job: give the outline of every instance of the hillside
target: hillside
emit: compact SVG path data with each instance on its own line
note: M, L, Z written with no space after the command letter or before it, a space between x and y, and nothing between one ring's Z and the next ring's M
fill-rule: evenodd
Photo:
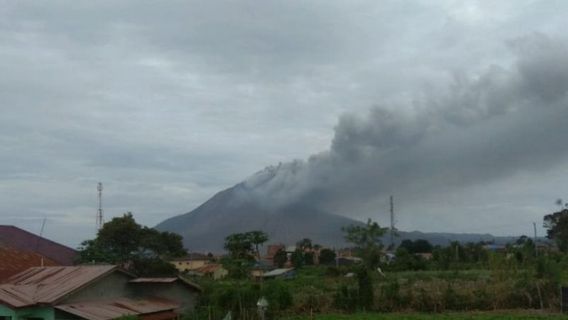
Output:
M247 188L241 183L233 187L220 192L192 211L166 220L156 226L157 230L174 232L183 236L185 246L189 251L208 252L222 252L224 238L233 233L255 230L262 230L268 233L270 238L269 243L279 243L292 244L303 238L311 238L315 243L335 247L342 247L347 245L343 239L341 227L353 224L360 224L361 222L345 217L324 212L308 205L297 204L274 209L263 208L251 201L244 201L238 198L242 188ZM496 240L503 243L511 238L496 238L488 234L466 234L407 232L400 231L395 242L399 242L403 239L426 239L434 244L445 245L452 241L456 240L464 242L486 240ZM388 237L384 237L384 243L388 242Z

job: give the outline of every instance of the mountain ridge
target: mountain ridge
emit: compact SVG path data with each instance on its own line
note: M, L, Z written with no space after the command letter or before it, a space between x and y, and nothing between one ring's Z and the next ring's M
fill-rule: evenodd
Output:
M304 203L300 203L274 208L264 206L242 196L246 192L248 187L245 183L239 183L232 187L219 192L190 212L167 219L157 225L156 230L174 232L183 236L184 246L191 252L208 252L219 253L223 252L224 238L233 233L255 230L262 230L269 235L269 243L276 243L293 244L304 238L309 238L314 242L325 246L338 248L350 245L345 242L341 228L353 224L363 226L363 222L346 217L326 212ZM440 232L428 233L417 231L396 231L400 235L394 239L396 244L407 238L411 240L425 239L436 245L446 245L452 241L468 242L487 241L494 241L499 244L509 242L516 237L495 237L489 234L463 233L450 233ZM388 233L383 239L383 243L387 244L390 240Z

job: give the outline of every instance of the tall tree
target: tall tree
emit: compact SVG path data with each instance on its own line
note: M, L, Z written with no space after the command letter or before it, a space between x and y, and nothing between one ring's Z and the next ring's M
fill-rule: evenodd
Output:
M559 249L563 252L568 252L568 209L561 209L560 211L549 214L544 216L544 226L547 230L547 238L552 239L557 243Z
M132 272L141 275L164 275L175 274L175 268L166 260L176 257L180 257L186 254L182 244L182 237L176 234L167 232L160 232L154 229L141 226L134 219L133 214L129 212L120 217L116 217L104 224L97 234L95 239L83 241L79 250L79 261L83 263L108 263L120 265Z
M249 238L250 242L254 245L256 253L257 258L260 262L261 257L260 256L259 245L261 245L267 241L268 241L268 236L265 232L256 230L255 231L251 231L246 233L246 234Z
M357 225L352 225L342 228L346 240L356 246L359 252L360 257L362 258L368 268L374 269L378 265L382 247L381 237L382 237L388 229L380 227L378 223L368 219L367 223L363 226Z

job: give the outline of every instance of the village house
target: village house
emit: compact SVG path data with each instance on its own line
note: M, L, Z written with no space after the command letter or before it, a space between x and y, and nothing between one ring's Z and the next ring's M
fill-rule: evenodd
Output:
M39 236L27 231L14 226L6 225L0 225L0 247L5 248L10 248L22 252L32 252L47 259L60 266L73 266L77 257L77 251L73 249L55 242Z
M176 319L180 314L193 310L197 297L201 290L197 285L177 277L167 278L137 278L113 265L101 265L99 266L50 267L37 267L31 268L10 278L0 285L0 319L5 320L33 319L38 320L75 319L100 320L107 320L129 315L149 320L161 320Z
M228 272L221 264L211 263L199 268L192 270L190 274L198 276L201 276L208 277L214 280L219 280L225 278L228 274Z
M175 259L170 261L180 273L195 270L201 268L210 263L211 258L206 255L198 253L191 253L184 257Z
M0 283L14 275L33 267L48 266L58 266L59 264L48 258L34 252L24 251L6 247L0 247Z

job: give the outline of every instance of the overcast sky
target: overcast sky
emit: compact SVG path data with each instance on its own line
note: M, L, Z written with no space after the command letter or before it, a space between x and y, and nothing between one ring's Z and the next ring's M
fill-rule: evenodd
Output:
M376 173L377 168L362 161L370 177L388 181L389 189L367 182L357 197L347 194L347 200L333 193L344 205L333 205L338 212L362 219L370 216L387 225L387 193L396 193L398 227L403 230L491 233L497 235L532 234L532 221L541 226L543 215L552 212L556 198L568 198L568 158L566 154L567 121L568 57L566 28L568 2L564 1L207 1L0 1L0 224L13 224L38 233L44 218L48 218L44 235L74 247L94 235L97 204L96 184L102 181L106 220L130 210L141 224L152 226L169 217L188 212L217 192L238 183L267 166L324 155L361 156L361 140L380 152L389 175ZM359 178L363 173L347 171L339 174ZM410 158L425 161L404 162Z

